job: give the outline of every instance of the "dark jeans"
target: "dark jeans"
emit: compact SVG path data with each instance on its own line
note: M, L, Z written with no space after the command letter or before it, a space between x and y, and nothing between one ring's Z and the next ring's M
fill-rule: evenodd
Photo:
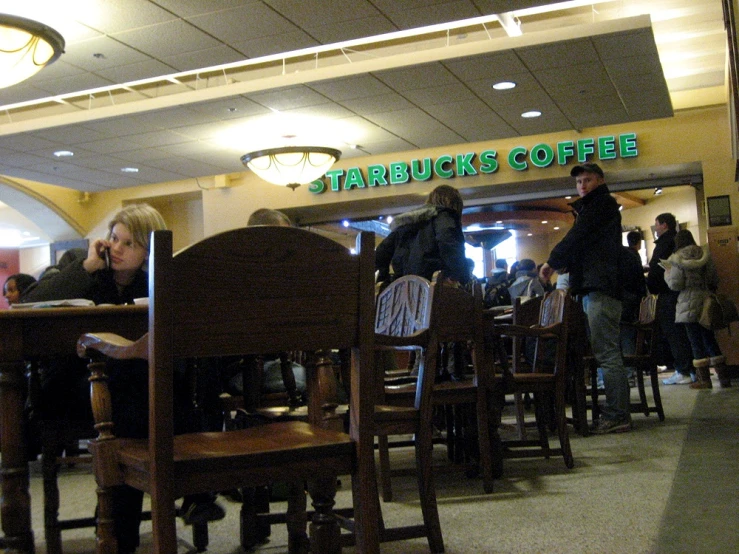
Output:
M657 300L656 309L656 315L659 327L663 346L666 339L674 361L675 370L683 375L689 375L692 371L692 349L683 325L679 325L675 324L677 300L679 292L675 291L671 291L666 293L660 293Z
M714 332L705 328L698 323L690 323L678 324L684 327L692 349L694 359L697 360L721 356L722 354L714 333Z

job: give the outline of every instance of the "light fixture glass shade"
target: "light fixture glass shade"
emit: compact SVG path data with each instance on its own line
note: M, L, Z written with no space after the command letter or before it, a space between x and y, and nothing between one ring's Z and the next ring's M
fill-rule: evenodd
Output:
M341 152L336 149L325 147L297 146L289 146L269 149L248 153L241 157L242 163L263 179L274 184L294 189L302 184L306 184L316 180L323 176L334 163L340 158Z
M38 22L21 17L4 14L0 14L0 88L8 87L24 80L34 75L44 67L57 59L64 52L65 42L62 36L55 30Z

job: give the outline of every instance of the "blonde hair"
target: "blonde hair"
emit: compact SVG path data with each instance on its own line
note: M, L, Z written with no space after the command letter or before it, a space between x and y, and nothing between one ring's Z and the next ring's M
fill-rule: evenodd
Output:
M163 218L159 212L148 204L132 204L125 207L115 215L108 225L108 239L111 237L113 228L119 223L125 226L131 234L135 243L145 248L148 253L149 249L151 232L155 230L166 230L166 225Z
M463 209L463 200L458 190L450 185L441 185L433 189L426 200L426 204L449 208L456 212L457 215L461 217Z
M280 211L266 208L261 208L252 213L247 222L247 226L265 225L278 226L292 226L292 223L289 217Z

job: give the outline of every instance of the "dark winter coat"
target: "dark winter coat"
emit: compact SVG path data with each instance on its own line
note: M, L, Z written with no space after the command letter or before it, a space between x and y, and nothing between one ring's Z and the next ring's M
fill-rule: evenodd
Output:
M626 246L622 246L622 252L620 268L623 293L622 302L622 321L634 322L638 319L641 300L647 293L646 281L644 275L641 258L638 252Z
M469 273L465 259L465 243L459 216L452 209L430 205L425 205L419 208L397 216L390 226L392 232L376 248L376 268L379 272L379 280L386 280L389 276L391 264L395 276L418 275L430 280L436 271L443 270L447 276L465 284L469 278Z
M670 256L667 260L662 262L668 269L664 273L666 282L670 289L679 292L676 310L676 323L683 323L698 322L706 295L717 289L719 282L718 274L708 250L696 245L691 245L680 249Z
M675 242L676 230L668 230L656 239L653 252L649 264L649 268L647 276L647 286L650 293L655 294L660 294L669 292L670 290L664 278L664 269L659 265L661 260L669 258L673 253L675 249Z
M566 235L551 251L548 264L559 272L567 270L569 274L569 285L573 294L585 294L595 291L599 291L615 298L621 298L621 286L619 282L619 260L622 246L621 237L621 217L617 201L611 196L606 184L602 184L585 196L572 204L577 216L575 223Z
M66 265L59 271L49 274L25 291L21 298L21 302L34 302L82 298L91 300L96 304L128 304L133 303L133 299L148 296L148 274L142 270L138 271L133 281L119 293L114 280L114 272L110 269L103 269L90 274L83 267L83 260L78 259Z

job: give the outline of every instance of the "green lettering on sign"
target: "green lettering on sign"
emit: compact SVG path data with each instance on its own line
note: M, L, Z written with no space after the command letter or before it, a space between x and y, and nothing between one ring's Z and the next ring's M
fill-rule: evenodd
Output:
M442 155L435 161L434 166L434 173L439 177L447 179L451 178L455 175L451 169L445 169L444 165L452 164L453 160L452 156L446 155Z
M636 133L627 133L619 136L620 152L621 157L636 157L638 153L636 142Z
M563 141L558 143L557 144L557 153L558 165L567 165L569 158L574 156L574 141Z
M384 165L377 164L368 166L367 171L368 176L367 180L370 187L380 185L384 186L388 185L387 177L387 170Z
M347 170L346 176L344 184L344 190L350 190L353 188L366 188L366 184L363 177L362 173L358 167L354 167Z
M421 160L416 159L412 160L411 165L411 175L413 180L418 181L426 181L432 178L432 159L428 157ZM419 168L419 163L423 163L423 167Z
M532 148L530 155L531 161L534 166L541 168L548 167L554 161L554 151L548 144L538 144Z
M335 170L330 170L326 172L326 177L329 177L330 187L333 192L338 192L340 189L340 185L339 178L344 174L344 170L337 169Z
M321 180L317 180L309 183L309 192L316 194L320 194L326 191L326 184Z
M480 172L484 174L488 174L496 172L498 168L498 162L496 158L497 154L496 150L485 150L480 155Z
M474 152L470 153L456 155L456 168L457 176L459 177L467 175L477 175L477 172L473 166L472 162L475 156Z
M409 182L410 179L409 168L408 164L404 162L394 162L389 164L390 182L392 184L403 184Z
M603 137L598 137L598 156L601 160L612 159L616 159L615 142L615 136L607 136Z
M577 146L578 162L583 163L587 161L588 155L594 153L594 141L591 137L586 139L581 139L577 141Z
M517 171L522 171L528 169L528 162L524 161L528 150L524 147L518 146L520 147L514 147L510 152L508 156L508 162L511 168ZM520 160L519 158L524 158Z

